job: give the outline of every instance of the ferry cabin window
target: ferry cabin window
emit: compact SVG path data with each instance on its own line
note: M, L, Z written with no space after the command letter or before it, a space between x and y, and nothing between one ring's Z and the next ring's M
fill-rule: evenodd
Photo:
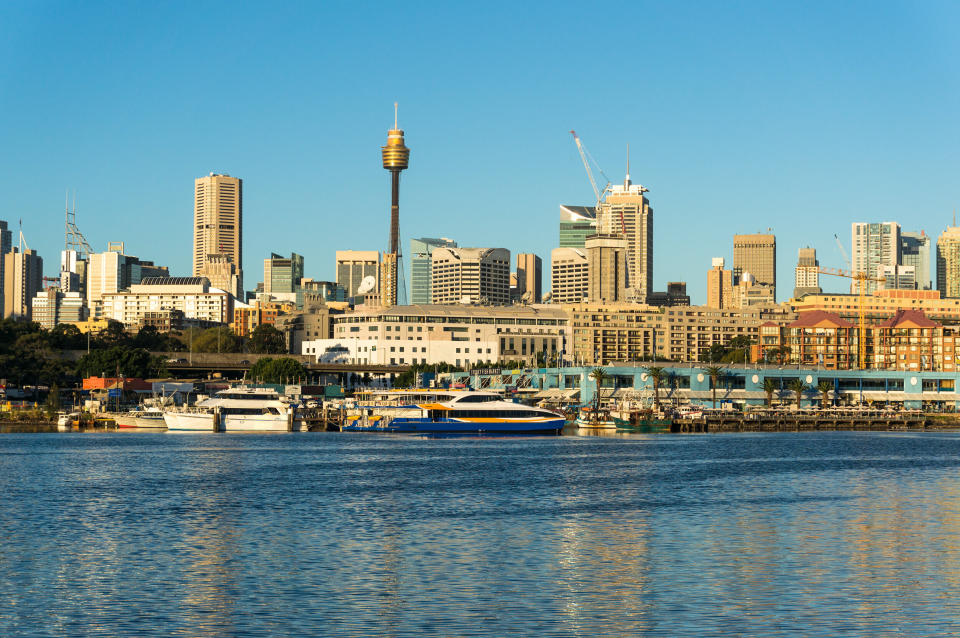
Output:
M461 398L457 403L479 403L486 402L495 401L499 400L499 397L495 395L469 395Z

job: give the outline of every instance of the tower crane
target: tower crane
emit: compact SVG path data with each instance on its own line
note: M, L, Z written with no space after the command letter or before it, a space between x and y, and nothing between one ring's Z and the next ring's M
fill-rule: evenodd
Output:
M852 279L856 286L858 297L858 357L857 364L859 369L866 369L866 344L865 297L866 281L885 283L885 278L872 277L863 272L854 272L846 270L821 267L817 267L817 271L822 274L843 277Z
M596 198L595 210L599 214L599 206L611 183L609 178L582 143L575 130L571 130L570 132L574 138L577 148ZM607 181L602 190L598 188L597 184L590 166L590 162L593 162L601 176ZM620 217L623 235L626 237L625 222L621 211Z

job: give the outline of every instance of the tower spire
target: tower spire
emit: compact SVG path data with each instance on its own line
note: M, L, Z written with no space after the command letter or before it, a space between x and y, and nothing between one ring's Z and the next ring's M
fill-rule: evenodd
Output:
M394 130L398 130L398 102L394 102L395 115L394 126Z
M625 182L625 187L629 187L631 185L630 174L630 160L629 141L627 144L626 175Z
M381 148L382 154L383 168L390 171L392 192L391 203L389 246L389 252L384 255L380 289L382 305L386 307L396 305L398 301L400 258L399 233L399 183L400 173L408 167L409 156L410 150L405 146L403 131L398 128L398 103L394 102L395 114L394 129L389 130L387 144Z

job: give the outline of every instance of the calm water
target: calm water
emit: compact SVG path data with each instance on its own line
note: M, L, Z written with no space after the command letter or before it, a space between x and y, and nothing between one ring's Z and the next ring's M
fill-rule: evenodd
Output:
M960 434L817 433L606 438L426 439L357 434L231 435L98 433L0 435L0 635L109 636L950 636L960 634Z

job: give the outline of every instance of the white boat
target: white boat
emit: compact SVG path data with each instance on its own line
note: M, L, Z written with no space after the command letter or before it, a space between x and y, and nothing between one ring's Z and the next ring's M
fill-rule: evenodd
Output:
M262 388L238 387L219 391L212 397L202 400L194 406L167 410L162 413L167 429L171 431L273 432L299 431L300 423L295 417L295 406L281 397L274 390Z
M58 419L57 421L58 431L70 431L72 427L79 424L81 416L79 412L73 412L69 413L60 411L62 412L58 412Z
M159 429L166 428L163 411L156 407L149 407L147 408L132 410L128 412L114 415L114 420L119 428L144 428Z

